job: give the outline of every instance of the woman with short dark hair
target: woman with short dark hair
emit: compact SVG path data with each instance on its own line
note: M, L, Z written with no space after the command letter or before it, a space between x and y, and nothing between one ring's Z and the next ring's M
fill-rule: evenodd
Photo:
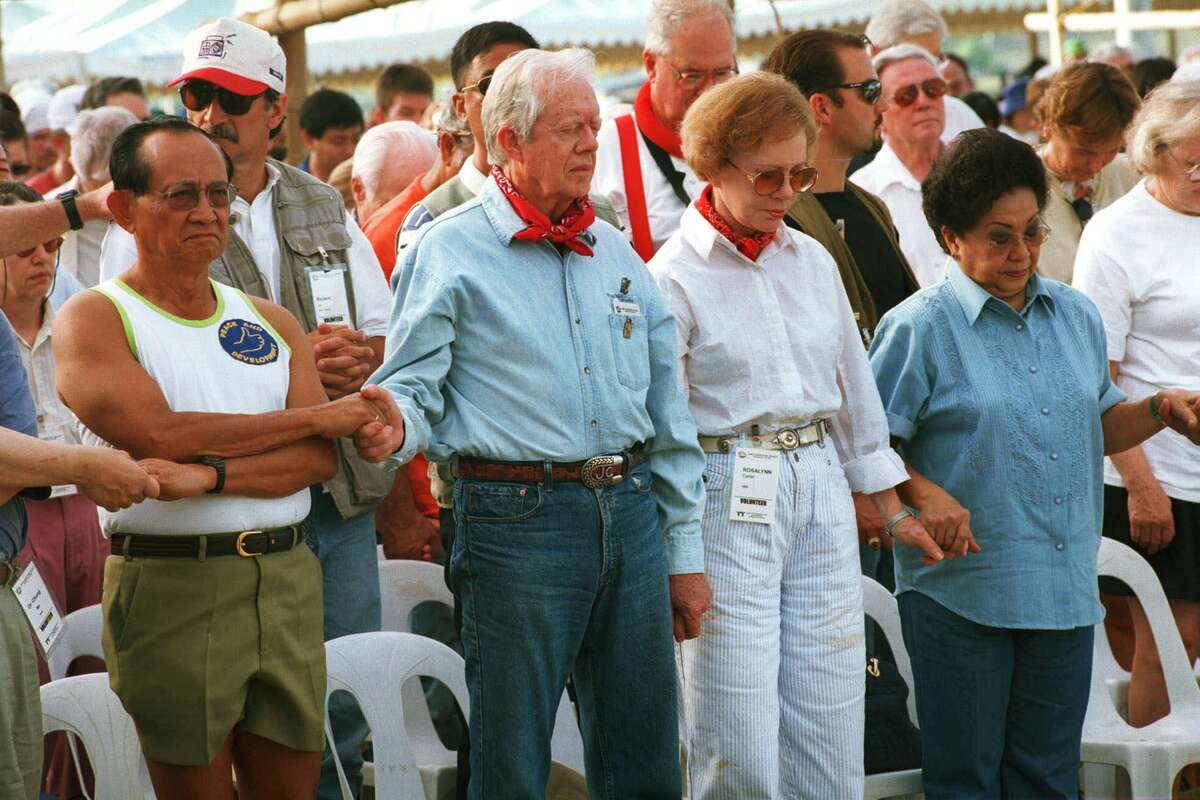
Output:
M912 477L898 490L944 550L968 541L974 553L931 569L897 547L897 588L904 638L912 660L923 747L923 781L928 798L1025 797L1076 799L1080 733L1089 692L1093 625L1102 618L1095 577L1101 515L1103 455L1136 445L1167 425L1196 439L1195 395L1166 390L1138 403L1127 403L1109 378L1103 325L1094 304L1074 289L1036 274L1039 252L1049 233L1042 217L1047 195L1044 167L1032 148L995 130L983 129L962 133L936 162L922 186L926 219L951 260L946 281L917 293L883 317L871 349L871 362L893 437Z

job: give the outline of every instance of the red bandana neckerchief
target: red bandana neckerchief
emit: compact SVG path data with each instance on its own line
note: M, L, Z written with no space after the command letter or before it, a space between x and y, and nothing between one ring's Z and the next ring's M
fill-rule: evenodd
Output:
M700 196L695 202L695 206L699 212L714 228L719 233L736 246L737 250L752 261L757 261L758 257L765 248L775 237L775 231L744 236L736 233L714 208L712 199L714 187L710 184L705 187Z
M662 123L654 112L651 104L650 85L647 81L640 89L635 100L633 113L637 127L644 136L663 150L677 158L683 159L681 140L678 134L668 128Z
M536 208L520 194L498 167L492 166L491 175L514 210L527 227L515 234L513 238L523 241L548 240L553 243L562 244L581 255L591 257L594 252L579 237L594 223L595 215L589 196L585 195L572 203L558 224L552 224L546 214Z

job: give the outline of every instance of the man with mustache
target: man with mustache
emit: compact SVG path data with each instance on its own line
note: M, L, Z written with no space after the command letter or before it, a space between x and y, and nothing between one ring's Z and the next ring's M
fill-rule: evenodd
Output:
M272 135L282 126L286 106L284 53L267 33L238 20L220 19L193 30L185 40L183 73L174 81L190 121L210 134L233 163L237 196L232 200L227 244L208 269L211 278L281 305L299 319L313 348L318 372L330 400L354 393L381 361L391 299L372 246L348 215L337 191L302 171L268 158ZM307 540L321 562L324 579L325 639L377 629L381 625L374 508L392 487L387 471L359 460L347 442L338 442L338 471L332 479L312 488ZM352 698L340 693L330 703L332 725L341 758L355 791L361 779L359 746L368 730ZM101 278L106 280L125 270L136 258L130 237L112 225L102 253ZM323 760L320 798L341 797L330 757Z

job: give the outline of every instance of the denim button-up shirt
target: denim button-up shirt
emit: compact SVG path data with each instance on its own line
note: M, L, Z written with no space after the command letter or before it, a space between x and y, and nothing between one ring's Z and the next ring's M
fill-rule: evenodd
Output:
M980 287L951 262L947 279L916 294L884 316L871 347L871 362L893 436L902 441L900 452L915 469L948 492L971 513L970 527L983 552L924 567L912 548L896 547L897 592L918 590L963 617L987 626L1034 629L1063 629L1093 624L1103 617L1097 591L1096 564L1101 524L1103 441L1100 416L1125 398L1110 380L1102 322L1095 307L1080 291L1036 275L1030 280L1025 308L1019 313Z
M476 199L426 225L402 255L384 363L371 380L389 390L402 410L407 431L403 447L392 457L401 464L423 451L431 461L446 462L456 455L506 461L575 462L645 442L672 574L704 571L699 527L703 498L704 459L676 372L675 324L644 264L617 230L598 219L587 232L595 256L586 257L545 242L524 242L512 237L525 226L490 178Z
M37 436L36 410L29 390L26 372L20 357L16 335L4 315L0 313L0 426L31 436ZM0 562L12 560L23 547L26 533L26 516L24 502L18 495L0 504Z

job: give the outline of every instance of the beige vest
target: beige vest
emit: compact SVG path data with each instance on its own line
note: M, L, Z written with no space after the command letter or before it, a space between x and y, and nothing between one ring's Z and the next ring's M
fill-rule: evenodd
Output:
M281 173L271 193L280 251L280 303L299 320L307 333L317 327L311 289L304 268L325 263L346 263L351 240L345 228L345 209L338 191L299 170L277 161L271 162ZM338 473L325 484L342 516L346 518L371 510L391 490L392 478L384 468L361 460L349 439L336 439L339 467ZM230 227L225 251L209 265L209 274L213 279L264 299L271 299L268 286L248 247ZM357 318L352 285L347 292L352 317Z

